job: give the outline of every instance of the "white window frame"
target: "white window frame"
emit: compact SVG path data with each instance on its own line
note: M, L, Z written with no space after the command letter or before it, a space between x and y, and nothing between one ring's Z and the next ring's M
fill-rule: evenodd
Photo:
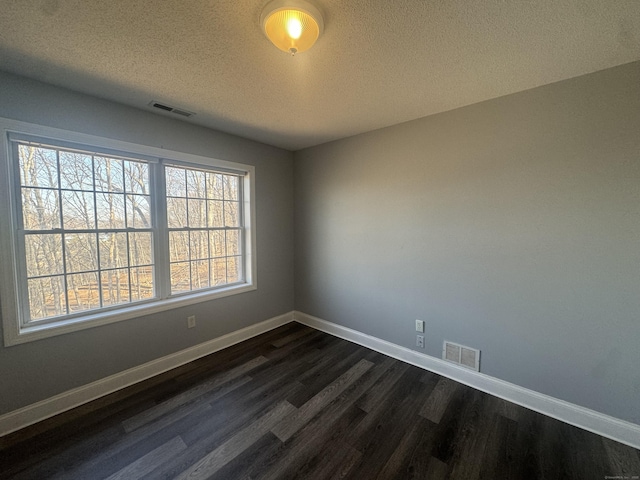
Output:
M0 299L2 310L4 341L5 346L10 346L107 324L135 318L193 304L242 293L257 289L255 181L255 167L248 165L138 144L23 122L0 117ZM243 246L244 264L244 282L209 290L199 290L131 305L124 305L114 310L90 310L84 315L49 322L24 324L18 288L22 284L20 277L19 255L17 238L18 212L16 194L18 187L15 183L15 162L9 137L21 135L39 137L55 142L76 144L83 147L119 152L123 155L188 167L212 168L242 175L243 182L242 189L244 242ZM168 265L156 264L156 269L168 271ZM152 195L158 197L162 187L156 186ZM157 236L168 235L167 230L160 228Z

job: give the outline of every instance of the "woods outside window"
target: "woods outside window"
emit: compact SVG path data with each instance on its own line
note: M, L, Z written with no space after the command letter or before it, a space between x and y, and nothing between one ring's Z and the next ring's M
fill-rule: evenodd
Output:
M21 343L25 338L47 336L97 324L107 323L255 288L255 257L253 247L251 187L254 167L162 150L163 156L154 156L158 149L71 134L91 141L90 145L62 139L58 130L52 138L7 129L4 133L5 151L3 170L8 196L3 213L4 223L10 224L10 235L2 234L2 246L12 251L12 258L3 257L3 280L10 281L12 287L2 291L5 344ZM6 333L8 308L16 320ZM6 297L14 300L5 308Z

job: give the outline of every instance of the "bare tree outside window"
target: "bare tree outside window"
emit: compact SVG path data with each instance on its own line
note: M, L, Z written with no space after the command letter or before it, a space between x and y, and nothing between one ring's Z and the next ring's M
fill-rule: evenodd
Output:
M100 156L89 153L21 143L17 147L20 176L29 309L31 320L43 319L148 299L154 297L153 237L150 210L149 167L145 162Z
M241 224L240 185L239 176L210 171L174 166L165 166L165 173L167 196L167 213L169 232L171 292L177 293L236 283L243 281L242 268L242 229Z

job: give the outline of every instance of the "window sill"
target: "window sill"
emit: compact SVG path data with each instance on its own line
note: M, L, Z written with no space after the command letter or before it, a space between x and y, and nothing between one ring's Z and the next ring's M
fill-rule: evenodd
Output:
M256 284L241 284L215 290L179 296L168 299L155 301L134 305L113 311L96 313L56 322L30 325L21 327L18 332L5 332L5 346L11 346L91 328L149 315L194 304L252 291L257 289Z

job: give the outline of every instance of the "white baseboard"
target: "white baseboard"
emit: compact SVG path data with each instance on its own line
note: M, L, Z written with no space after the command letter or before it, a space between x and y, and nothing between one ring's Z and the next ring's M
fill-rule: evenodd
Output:
M220 337L124 371L80 387L65 392L0 416L0 437L86 403L200 358L248 339L293 321L293 312L284 314L230 333Z
M633 447L640 450L640 425L618 419L517 385L477 372L463 368L434 357L426 355L343 326L326 321L301 312L294 311L294 320L310 327L353 342L405 362L449 378L482 391L564 422Z

